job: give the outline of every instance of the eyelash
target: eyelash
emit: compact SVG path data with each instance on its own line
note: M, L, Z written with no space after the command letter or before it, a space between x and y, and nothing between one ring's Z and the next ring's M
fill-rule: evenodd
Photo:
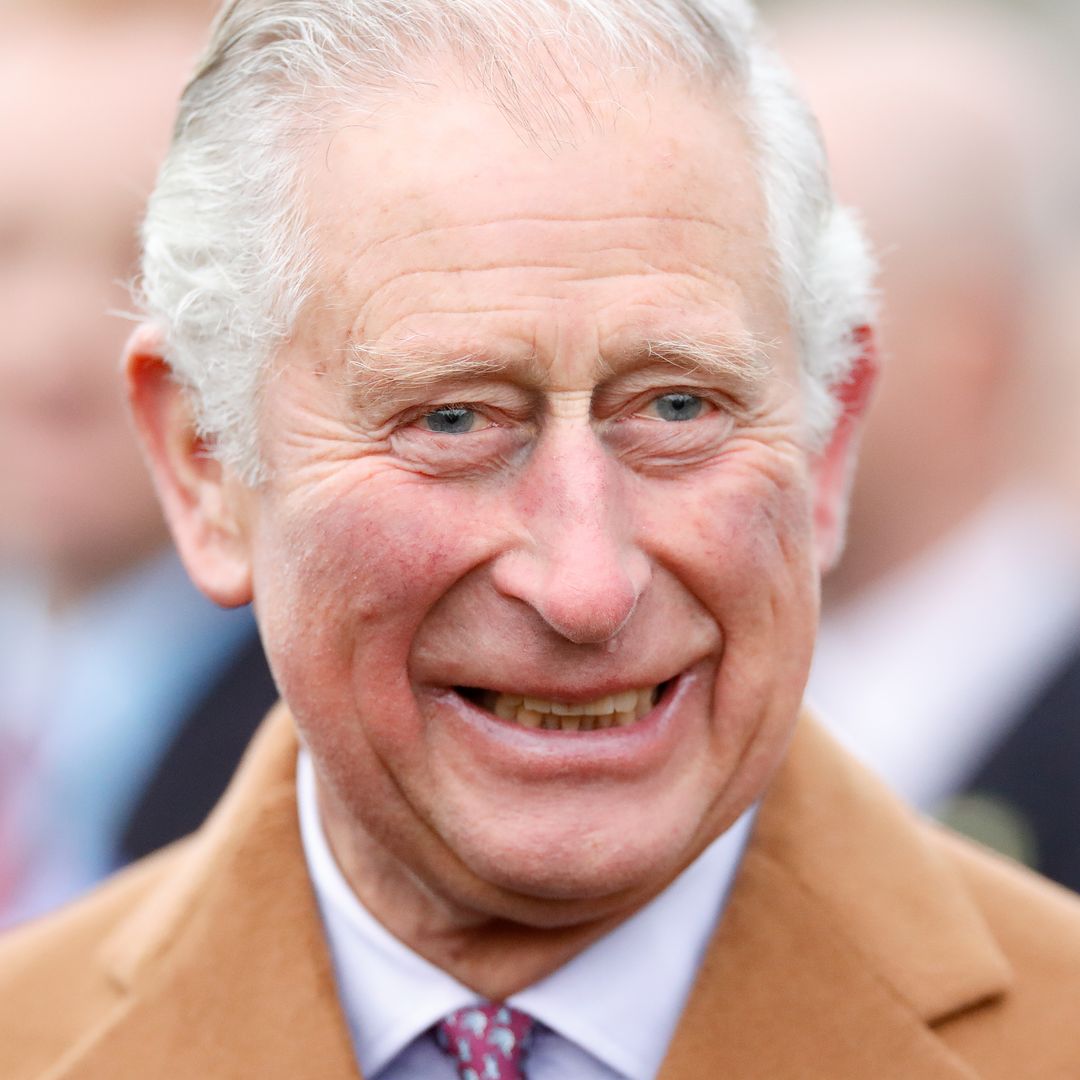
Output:
M701 387L687 386L673 386L656 391L651 390L635 399L631 404L620 411L617 422L643 418L639 415L648 407L664 398L683 395L699 399L707 411L701 416L692 419L704 419L708 416L718 413L733 413L735 408L735 403L721 393Z
M411 414L405 421L406 425L419 426L425 419L441 412L463 411L473 413L485 421L485 430L491 427L506 427L506 422L495 417L493 407L469 402L446 402L424 408ZM429 433L434 435L447 434L429 430Z

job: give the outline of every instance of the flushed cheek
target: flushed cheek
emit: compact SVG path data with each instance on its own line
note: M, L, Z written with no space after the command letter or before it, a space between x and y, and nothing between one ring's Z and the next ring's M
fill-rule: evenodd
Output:
M762 499L750 492L733 499L722 509L726 523L713 549L715 564L719 569L718 587L723 590L728 602L739 601L760 609L762 616L766 614L763 603L768 597L770 605L788 606L805 599L805 587L812 582L814 575L813 565L809 555L810 523L808 502L797 492L773 492L774 498Z
M761 603L763 595L776 591L785 592L792 582L812 578L808 549L811 532L810 502L804 477L795 468L768 470L745 462L721 463L712 475L704 473L687 484L685 491L676 491L651 501L653 511L648 525L649 541L661 559L677 567L680 578L726 623L738 622L730 614L733 608L743 614ZM674 504L684 511L674 520L665 511Z
M682 581L714 616L725 646L717 684L716 715L730 719L755 711L754 700L761 703L758 713L776 703L786 705L800 695L813 639L817 610L817 577L811 558L810 502L800 475L760 473L741 477L739 483L706 489L685 503L694 507L691 516L670 540L662 557L674 565ZM723 734L738 738L734 724L719 727Z
M499 524L480 529L469 524L484 511L476 498L464 516L460 493L389 477L353 487L340 481L332 492L320 489L318 500L290 501L262 516L255 568L259 615L269 652L284 693L291 702L308 702L346 722L357 711L372 713L394 702L400 712L402 694L407 694L407 666L412 640L428 612L454 583L486 559ZM306 513L306 506L318 506L318 512Z

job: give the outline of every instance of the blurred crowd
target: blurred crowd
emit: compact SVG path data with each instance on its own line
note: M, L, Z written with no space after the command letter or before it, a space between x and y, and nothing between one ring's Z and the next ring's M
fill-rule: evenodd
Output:
M913 803L1076 889L1080 886L1080 432L1080 140L1071 117L1080 101L1080 19L1069 0L1037 6L978 0L789 0L761 4L824 131L839 195L861 212L879 251L885 373L854 479L847 554L825 586L822 632L807 698L845 743ZM0 0L0 564L0 927L67 901L114 868L186 834L206 816L275 694L249 611L218 610L194 591L173 551L125 417L117 362L127 331L141 209L167 141L175 103L213 14L210 0Z
M915 805L1080 889L1080 553L1077 509L1078 315L1071 295L1080 261L1080 180L1073 115L1079 91L1073 57L1049 22L983 2L805 4L776 14L777 39L823 128L838 194L861 211L878 252L885 374L865 435L854 485L846 556L825 584L824 613L808 695L844 742Z
M199 824L220 793L274 693L250 612L218 610L193 589L174 552L125 414L118 364L132 303L127 287L136 271L138 219L167 144L178 95L206 34L211 10L205 0L5 0L0 6L0 452L5 464L0 473L0 924L16 922L65 901L127 861L180 837Z

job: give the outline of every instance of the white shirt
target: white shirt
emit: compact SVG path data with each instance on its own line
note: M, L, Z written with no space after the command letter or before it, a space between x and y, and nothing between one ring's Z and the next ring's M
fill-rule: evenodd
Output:
M652 1080L660 1067L707 946L722 911L749 836L755 810L750 810L655 900L548 977L510 998L508 1004L531 1015L540 1025L526 1064L529 1080ZM332 955L340 997L362 1073L369 1080L452 1080L456 1073L452 1061L438 1049L428 1029L449 1013L481 1001L478 995L423 959L391 934L359 903L337 866L320 823L311 759L302 751L298 765L298 803L303 846Z
M1072 533L1076 526L1057 506L1032 494L1011 491L1000 496L939 544L842 608L828 613L821 627L807 696L844 744L918 808L932 811L963 784L1026 704L1076 648L1080 631L1080 566Z

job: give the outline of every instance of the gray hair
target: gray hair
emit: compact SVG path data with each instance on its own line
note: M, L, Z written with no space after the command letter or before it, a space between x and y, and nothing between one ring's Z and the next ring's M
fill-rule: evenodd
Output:
M753 8L742 0L232 0L218 18L207 51L183 97L172 146L147 211L139 295L146 317L161 328L172 371L190 390L198 424L218 455L252 484L262 478L258 450L259 401L270 363L304 307L316 266L300 205L297 139L321 129L329 102L364 101L368 105L418 83L417 61L449 52L513 120L526 125L558 124L544 90L545 56L589 57L601 72L625 69L649 77L677 69L688 78L734 86L736 107L756 149L756 162L767 206L777 285L785 297L801 353L807 429L815 441L827 437L839 410L832 389L847 376L861 349L855 330L873 321L872 262L857 223L832 197L819 133L779 61L758 35ZM529 117L523 100L539 105Z

